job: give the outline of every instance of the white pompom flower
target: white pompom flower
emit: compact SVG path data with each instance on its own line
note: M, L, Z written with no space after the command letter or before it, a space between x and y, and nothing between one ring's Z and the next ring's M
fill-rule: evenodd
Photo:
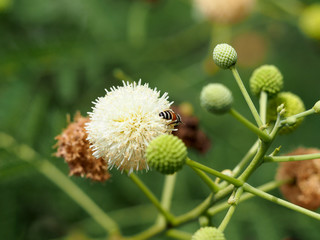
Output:
M150 141L159 135L171 132L173 127L165 120L159 116L159 113L170 108L171 102L168 101L168 94L164 93L160 98L160 90L149 88L148 84L141 84L141 80L137 83L123 82L123 86L117 87L112 87L110 91L106 90L106 95L97 99L94 103L93 112L88 113L91 121L87 123L86 129L88 134L88 138L93 150L93 155L97 158L102 157L108 164L109 168L116 167L122 171L126 170L130 173L134 171L143 170L148 170L149 168L145 158L145 150Z

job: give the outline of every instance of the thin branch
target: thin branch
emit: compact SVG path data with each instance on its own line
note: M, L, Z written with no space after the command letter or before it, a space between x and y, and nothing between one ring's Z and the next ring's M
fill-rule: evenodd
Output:
M230 68L236 81L249 107L249 108L259 127L260 128L263 124L258 113L256 108L253 103L245 87L237 70L235 66L234 66Z
M166 220L172 223L174 222L175 218L171 213L164 208L162 206L158 200L155 196L149 189L139 178L136 174L132 173L129 176L129 177L140 189L157 209L158 209L160 213L162 213Z
M320 158L320 153L315 153L313 154L296 155L288 156L265 156L264 158L264 162L283 162L294 161L298 161L307 160L316 159Z
M250 184L244 183L243 187L245 191L249 192L267 200L296 211L318 220L320 220L320 214L317 213L304 208L274 196L256 188L249 185Z
M231 108L229 112L232 116L245 126L250 130L256 134L257 134L259 138L266 142L267 142L271 140L271 137L265 132L261 130L244 117L238 112L235 109Z

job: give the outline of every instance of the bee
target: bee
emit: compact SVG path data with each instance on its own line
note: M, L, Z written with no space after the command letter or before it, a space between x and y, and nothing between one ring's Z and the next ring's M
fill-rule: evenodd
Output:
M163 111L159 113L159 116L166 120L171 120L171 123L170 121L169 125L174 124L175 127L182 123L180 115L174 112L173 110L169 109L164 111Z

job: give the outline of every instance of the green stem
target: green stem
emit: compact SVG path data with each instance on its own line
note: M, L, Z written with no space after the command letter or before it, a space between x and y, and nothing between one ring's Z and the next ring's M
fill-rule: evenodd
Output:
M273 152L270 154L268 155L272 157L277 155L280 151L281 149L281 144L279 147L275 148Z
M234 168L232 171L232 177L236 177L248 162L253 158L257 151L259 144L259 140L257 140L252 146L246 154L241 160ZM222 189L226 187L228 183L224 181L220 184L219 185L220 189Z
M90 199L86 193L85 193L75 184L58 169L53 164L48 161L43 159L37 166L38 170L48 178L61 189L68 194L71 199L72 199L88 213L91 217L111 235L117 235L121 233L116 223L98 206Z
M213 196L212 202L214 203L224 198L228 195L234 190L234 186L232 184L230 185L229 185L222 189L217 193Z
M281 118L279 113L278 113L276 121L274 126L270 134L271 138L274 139L278 132L281 126L280 125L280 118Z
M297 114L295 115L290 116L291 119L293 117L298 118L305 117L309 115L315 114L316 113L314 109L312 108L308 110ZM285 125L287 123L287 119L285 119L280 122L281 125Z
M140 189L154 205L158 210L159 210L160 214L161 212L168 222L173 223L175 220L174 216L169 212L165 209L164 209L158 200L145 184L140 180L138 176L133 173L132 172L129 176L130 178Z
M235 211L237 204L243 192L243 188L241 187L237 189L234 195L234 199L231 201L234 201L229 208L229 209L223 220L219 226L218 229L223 232L225 229L227 225L231 219L232 216Z
M171 205L172 196L174 191L174 188L176 180L177 175L176 173L172 175L167 175L165 178L165 182L164 184L162 197L161 202L162 206L167 210L169 210Z
M233 175L233 177L236 177L239 173L250 160L256 153L259 145L259 140L257 140L249 150L247 153L239 163L232 171Z
M244 117L238 112L235 109L231 108L229 112L231 115L244 125L250 130L259 136L263 141L267 142L271 140L270 136L264 132L262 131L248 120Z
M75 184L56 167L52 163L45 159L40 160L40 156L33 149L28 146L24 144L17 144L15 140L10 136L4 133L0 132L0 146L19 157L20 159L25 161L32 165L41 173L49 179L81 207L110 235L120 235L120 231L118 226L116 222L111 218L97 205L93 202L91 198L85 193Z
M280 162L297 161L308 160L320 158L320 153L315 153L313 154L296 155L288 156L265 156L264 159L265 162Z
M245 181L246 181L253 172L259 165L262 161L261 161L263 158L271 143L267 143L261 142L260 147L258 150L258 151L249 165L246 169L240 176L238 179L244 182Z
M192 235L188 233L181 231L173 229L169 230L166 233L167 236L173 238L181 240L190 240L192 237Z
M122 238L119 240L144 240L149 239L154 236L158 234L164 230L166 226L164 225L166 224L162 224L160 225L154 225L149 228L141 233L134 236Z
M266 115L267 107L268 95L265 91L261 91L260 96L259 102L260 106L259 108L260 110L260 116L262 123L262 124L266 124Z
M263 124L257 111L246 89L236 68L234 65L232 68L231 66L231 70L235 79L250 109L254 118L255 118L256 122L260 128Z
M216 202L221 199L225 197L232 192L232 191L234 187L231 185L230 185L223 189L222 189L213 196L211 193L203 202L193 209L186 213L180 216L176 217L175 222L173 226L177 226L190 221L198 217L202 214L209 208L212 203Z
M212 192L218 192L220 189L218 185L209 177L202 171L195 167L192 167L191 165L191 167L204 182L208 185Z
M208 173L220 178L234 185L235 186L239 187L243 185L243 181L237 179L226 175L220 172L206 166L196 162L188 158L187 157L186 163L188 166L197 168Z
M222 199L232 192L232 191L234 187L230 185L222 189L213 196L211 194L199 205L193 209L186 213L180 216L176 217L176 221L175 226L179 225L186 222L190 221L196 218L200 215L207 209L208 209L211 204L216 202ZM273 181L258 188L264 191L268 191L279 186L288 181ZM208 214L212 216L216 213L214 212L219 212L229 207L230 206L227 202L222 204L225 204L223 205L219 204L214 206L208 210ZM251 194L245 193L241 199L240 201L244 201L246 199L253 197L253 195Z
M161 203L162 206L165 210L170 211L171 204L173 192L174 192L174 188L177 174L176 173L172 175L166 175L165 180L163 187ZM162 222L160 221L165 221L165 220L162 214L160 214L157 219L156 222L156 224Z
M263 191L249 185L250 184L244 183L243 187L245 191L249 192L259 197L263 198L267 200L296 211L318 220L320 220L320 214L317 213L301 207L284 200L276 197Z
M278 187L281 186L281 185L290 182L287 180L282 180L278 181L273 181L265 184L257 188L264 192L269 191ZM217 204L207 210L208 215L213 216L231 206L230 205L226 200L225 202L218 204ZM249 199L254 197L256 195L254 195L250 193L244 193L241 197L239 201L240 202L242 202Z
M176 217L176 220L174 226L177 226L181 224L192 220L196 218L200 215L207 210L212 202L213 196L211 193L204 201L193 209L186 213L180 216Z

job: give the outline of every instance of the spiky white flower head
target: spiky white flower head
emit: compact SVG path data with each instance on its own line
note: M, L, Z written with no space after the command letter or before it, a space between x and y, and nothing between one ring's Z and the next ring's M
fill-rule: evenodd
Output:
M92 146L94 152L93 155L97 158L101 157L108 162L109 168L116 167L121 170L126 170L130 173L135 170L148 170L149 168L145 158L145 150L149 142L156 137L162 134L172 131L172 125L168 125L167 121L159 117L159 113L168 109L172 103L169 102L167 92L160 97L160 90L149 88L148 84L141 84L141 80L137 83L123 82L123 86L117 87L112 87L110 91L106 90L106 95L97 99L94 103L93 112L89 113L90 121L87 125L88 139Z

